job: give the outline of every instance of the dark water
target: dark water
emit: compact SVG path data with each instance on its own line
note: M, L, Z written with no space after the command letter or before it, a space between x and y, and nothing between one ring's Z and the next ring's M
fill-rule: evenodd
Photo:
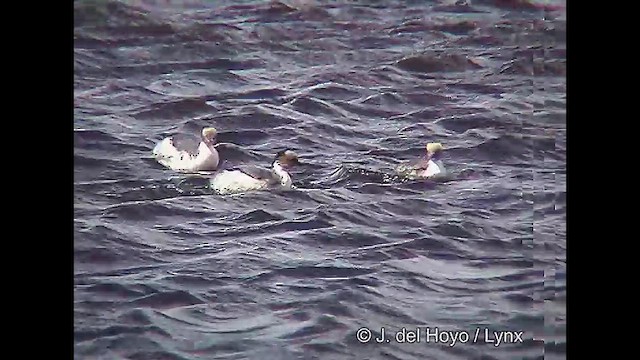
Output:
M386 1L303 1L299 2L230 1L76 1L74 19L75 145L75 355L76 359L555 359L566 358L565 91L566 52L564 3L530 5L513 1ZM224 165L267 165L275 152L287 146L297 151L305 165L292 172L297 190L218 196L207 188L207 176L184 176L163 168L150 157L155 142L172 133L196 134L204 125L219 128ZM444 161L456 177L444 183L401 180L390 172L400 162L421 156L428 141L441 141L446 148ZM403 327L421 330L420 343L359 344L355 335L361 326L391 336ZM469 333L467 343L427 342L425 328ZM493 331L523 331L523 340L496 346Z

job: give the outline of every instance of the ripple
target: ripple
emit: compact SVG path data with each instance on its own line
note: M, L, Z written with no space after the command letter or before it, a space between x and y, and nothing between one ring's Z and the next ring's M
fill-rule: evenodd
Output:
M398 61L396 65L400 68L404 70L423 73L446 72L455 72L478 69L481 67L466 56L461 55L435 54L425 54L418 56L413 56L404 58Z

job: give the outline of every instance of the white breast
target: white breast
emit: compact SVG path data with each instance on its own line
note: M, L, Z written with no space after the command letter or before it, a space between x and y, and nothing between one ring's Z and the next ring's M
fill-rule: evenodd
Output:
M443 164L440 162L437 163L432 160L429 160L428 166L426 170L422 171L418 176L426 178L430 177L434 177L432 176L443 174L445 169L444 168Z
M212 149L203 142L201 142L199 146L199 151L198 155L194 160L193 166L195 171L206 170L215 170L219 163L219 154L215 148Z

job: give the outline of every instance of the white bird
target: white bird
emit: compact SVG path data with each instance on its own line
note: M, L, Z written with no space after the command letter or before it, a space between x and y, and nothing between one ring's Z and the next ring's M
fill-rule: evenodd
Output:
M183 135L177 135L165 138L156 145L153 150L154 156L159 163L173 170L185 172L210 171L215 170L219 163L219 155L214 145L217 134L217 130L212 127L206 127L202 130L200 139Z
M447 173L446 169L442 160L442 152L444 148L441 143L428 143L426 146L427 153L425 157L414 163L409 165L403 165L398 168L398 172L411 177L420 178L432 178L445 176Z
M211 187L219 194L241 193L254 190L260 190L270 188L275 188L292 189L292 179L287 169L299 163L297 154L291 150L284 150L277 153L270 170L257 167L243 167L242 169L226 170L215 175L210 182Z

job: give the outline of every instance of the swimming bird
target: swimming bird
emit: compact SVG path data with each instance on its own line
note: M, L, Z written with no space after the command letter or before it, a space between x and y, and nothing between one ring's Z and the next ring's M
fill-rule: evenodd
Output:
M266 169L258 167L244 167L240 169L225 170L215 175L210 182L211 187L220 194L240 193L255 190L260 190L270 188L278 188L291 189L293 185L291 177L287 170L293 166L299 164L298 157L294 151L287 149L278 152L274 158L271 169Z
M426 146L427 155L415 163L408 166L402 166L397 170L411 177L424 178L429 178L440 177L446 175L446 170L442 160L442 153L444 149L441 143L428 143Z
M173 170L186 172L209 171L215 170L219 163L219 155L214 145L217 134L217 130L212 127L206 127L202 130L200 139L193 137L182 135L176 135L166 138L161 141L154 147L153 152L154 156L159 163Z

